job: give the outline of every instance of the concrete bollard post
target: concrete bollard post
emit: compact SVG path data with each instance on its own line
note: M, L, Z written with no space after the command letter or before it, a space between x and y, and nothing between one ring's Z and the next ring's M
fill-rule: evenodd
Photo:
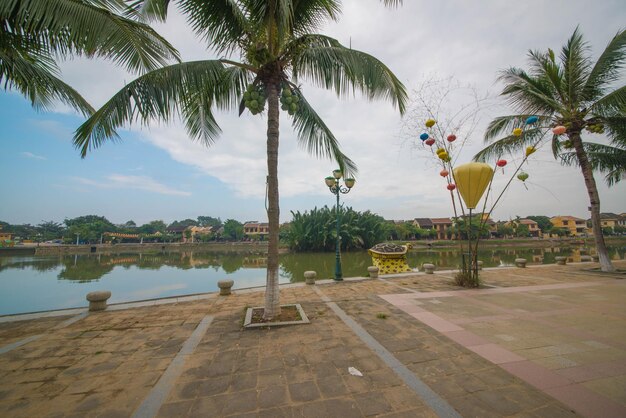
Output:
M424 263L422 267L423 267L425 273L428 274L433 274L435 269L435 265L428 263Z
M367 269L368 273L370 278L374 279L378 278L379 272L379 268L375 266L369 266Z
M592 258L593 262L599 262L599 256L597 255L593 255Z
M581 262L590 262L592 261L592 257L588 255L584 255L582 256L581 257Z
M555 259L557 265L566 265L567 257L561 256L556 256Z
M527 260L523 258L517 258L516 257L515 262L516 267L521 268L525 268L526 266Z
M314 271L305 271L304 273L305 283L308 285L313 285L315 284L316 276L316 272Z
M222 280L218 281L218 287L220 290L220 296L226 296L231 294L231 289L234 284L234 280Z
M477 263L477 268L478 270L482 270L483 268L483 261L478 260Z
M86 298L89 303L89 312L99 311L104 311L107 307L107 301L111 296L111 291L95 291L87 294Z

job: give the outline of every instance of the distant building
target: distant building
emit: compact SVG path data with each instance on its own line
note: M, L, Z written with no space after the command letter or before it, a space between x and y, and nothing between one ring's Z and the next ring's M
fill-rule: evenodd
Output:
M430 230L434 229L433 221L429 218L415 218L412 223L415 227L426 230Z
M517 221L510 221L505 223L506 226L512 227L514 232L517 232L516 228L518 224L527 226L530 234L533 237L542 237L542 232L537 222L533 221L534 220L524 218Z
M437 239L442 240L448 239L448 231L452 226L452 220L449 218L430 218L433 225L433 229L437 232Z
M550 220L554 227L564 229L568 231L570 236L579 236L588 234L588 229L585 221L586 220L571 216L557 216L550 218Z
M269 223L261 223L257 221L252 221L244 223L244 235L259 236L263 237L269 234Z

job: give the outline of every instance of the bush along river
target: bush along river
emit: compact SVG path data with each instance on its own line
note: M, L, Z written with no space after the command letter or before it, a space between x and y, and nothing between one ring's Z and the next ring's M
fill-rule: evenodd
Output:
M264 255L190 251L175 252L120 254L96 254L41 256L0 255L0 315L86 306L85 295L93 290L111 290L112 296L109 303L115 303L217 291L217 281L225 278L234 279L234 288L264 286L266 259ZM479 251L478 259L483 261L484 267L512 266L517 257L527 258L529 264L554 264L554 256L567 256L570 262L580 261L582 255L594 254L593 248L518 248L483 249ZM319 279L333 278L335 263L335 253L288 253L280 256L280 283L304 281L303 273L308 270L316 271ZM411 268L420 269L423 263L434 263L439 270L457 268L460 263L461 253L457 248L410 251L407 256ZM370 256L364 251L342 253L342 266L344 277L363 277L367 275L367 267L372 264ZM612 259L623 259L626 247L614 246L609 248Z

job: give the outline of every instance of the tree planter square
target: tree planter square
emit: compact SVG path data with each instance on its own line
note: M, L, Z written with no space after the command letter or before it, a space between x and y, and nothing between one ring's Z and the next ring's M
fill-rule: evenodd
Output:
M292 308L295 308L300 319L285 321L277 321L265 322L257 321L256 318L258 313L262 314L264 307L253 307L247 309L244 321L243 328L253 328L268 327L303 324L308 324L310 322L300 304L293 304L289 305L282 305L281 310Z

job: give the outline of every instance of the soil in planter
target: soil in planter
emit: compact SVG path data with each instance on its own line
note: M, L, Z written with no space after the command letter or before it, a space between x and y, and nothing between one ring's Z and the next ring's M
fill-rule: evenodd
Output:
M254 324L264 323L285 322L298 321L303 320L296 306L286 306L281 308L281 314L268 321L263 319L264 308L257 308L252 310L252 314L251 323Z

